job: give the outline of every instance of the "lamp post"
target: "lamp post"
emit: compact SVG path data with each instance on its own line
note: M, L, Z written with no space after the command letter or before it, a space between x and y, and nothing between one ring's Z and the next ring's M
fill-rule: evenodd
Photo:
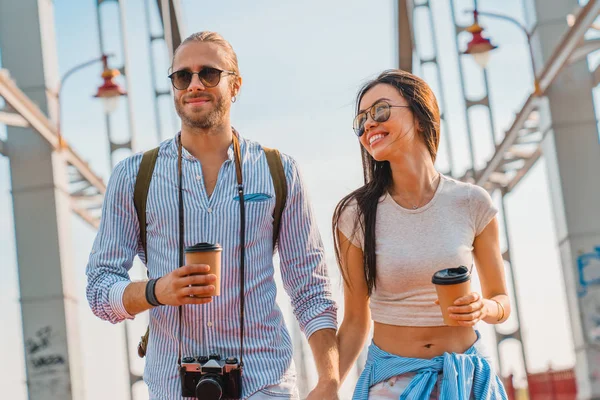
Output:
M74 73L89 66L101 61L104 68L101 76L103 80L103 84L98 89L94 97L100 98L103 102L105 113L110 114L117 108L119 97L127 94L125 90L117 83L113 79L121 74L117 69L112 69L108 67L108 58L113 55L103 54L102 56L77 65L67 71L61 79L58 91L56 93L58 112L57 130L58 136L58 150L62 149L64 143L61 132L61 121L62 117L61 96L65 81Z
M474 10L467 10L466 13L473 13L474 21L472 25L465 29L472 34L472 38L463 54L469 54L473 55L474 59L482 68L486 68L489 61L490 52L498 47L492 44L490 40L483 37L484 28L479 25L478 19L479 15L508 21L517 26L526 35L530 58L534 83L534 92L536 96L542 94L537 76L537 70L531 41L533 33L515 19L509 16L487 12L479 12L476 7Z

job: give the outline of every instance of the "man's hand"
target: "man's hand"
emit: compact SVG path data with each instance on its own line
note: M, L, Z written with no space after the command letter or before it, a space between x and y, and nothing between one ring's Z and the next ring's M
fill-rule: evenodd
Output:
M210 270L209 265L199 264L193 264L181 267L160 278L157 282L155 288L155 292L157 300L164 305L177 306L185 304L205 304L212 301L211 295L215 290L214 282L217 280L215 274L207 274Z
M338 382L334 381L323 382L319 381L315 388L310 392L306 400L339 400L338 394L339 384Z
M306 400L338 400L337 392L340 385L339 372L339 353L335 329L328 328L316 331L309 337L308 341L314 357L319 378L316 386L310 393Z

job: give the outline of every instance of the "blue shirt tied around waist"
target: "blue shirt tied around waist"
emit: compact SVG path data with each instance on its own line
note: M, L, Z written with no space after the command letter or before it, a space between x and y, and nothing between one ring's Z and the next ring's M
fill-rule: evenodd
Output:
M483 357L478 348L480 341L480 335L477 331L478 341L463 354L449 353L430 359L407 358L385 352L373 343L370 345L366 365L359 379L352 400L368 400L370 387L395 376L410 373L417 373L398 400L421 399L428 399L434 389L439 373L443 373L442 385L439 394L439 400L469 400L472 392L476 400L492 400L508 398L500 379L495 373L487 359Z

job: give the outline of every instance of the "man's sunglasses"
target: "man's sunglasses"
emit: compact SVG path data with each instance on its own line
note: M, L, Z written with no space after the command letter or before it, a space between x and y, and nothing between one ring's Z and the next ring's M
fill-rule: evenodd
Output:
M384 122L388 120L390 116L392 107L405 108L411 108L408 106L403 106L391 105L384 101L379 101L366 110L358 114L354 119L353 123L353 127L354 131L359 138L364 134L364 127L369 114L374 121L380 123Z
M173 87L179 90L186 90L190 85L194 75L197 74L199 79L205 88L213 88L219 84L222 74L229 75L236 75L235 71L228 71L210 67L205 67L196 73L185 69L176 71L167 76L171 79Z

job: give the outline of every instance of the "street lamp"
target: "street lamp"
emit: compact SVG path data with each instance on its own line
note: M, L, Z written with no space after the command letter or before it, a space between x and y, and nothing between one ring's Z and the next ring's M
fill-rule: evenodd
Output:
M472 34L472 39L468 44L464 54L471 54L478 65L482 68L486 68L489 61L490 51L496 49L498 46L493 45L489 39L482 37L483 28L478 24L478 10L473 10L474 18L474 23L465 29Z
M534 91L535 95L541 95L540 85L537 77L537 73L532 44L532 33L524 26L514 18L500 14L485 12L481 12L476 9L464 11L467 13L473 13L474 23L465 29L472 34L472 38L463 54L469 54L473 55L474 59L482 68L486 68L489 61L490 52L498 47L492 44L490 40L483 37L482 33L484 29L478 24L478 18L480 15L493 18L502 19L510 22L519 27L526 35L530 58L534 83Z
M112 80L120 74L119 70L108 68L107 60L108 56L103 54L102 58L104 69L102 76L104 81L103 85L99 87L97 93L94 97L102 99L104 106L105 113L109 114L115 111L118 105L118 100L120 96L126 95L125 90L119 85Z
M61 133L61 120L62 108L60 103L62 90L65 81L75 72L101 61L104 68L101 76L103 80L103 84L98 89L94 97L99 98L103 101L104 110L108 115L117 109L119 97L127 94L125 90L117 83L113 79L120 75L120 70L108 68L108 58L112 55L103 54L102 56L77 65L66 72L60 82L59 90L56 95L58 108L58 119L57 123L58 143L58 147L59 151L63 148L64 144Z

